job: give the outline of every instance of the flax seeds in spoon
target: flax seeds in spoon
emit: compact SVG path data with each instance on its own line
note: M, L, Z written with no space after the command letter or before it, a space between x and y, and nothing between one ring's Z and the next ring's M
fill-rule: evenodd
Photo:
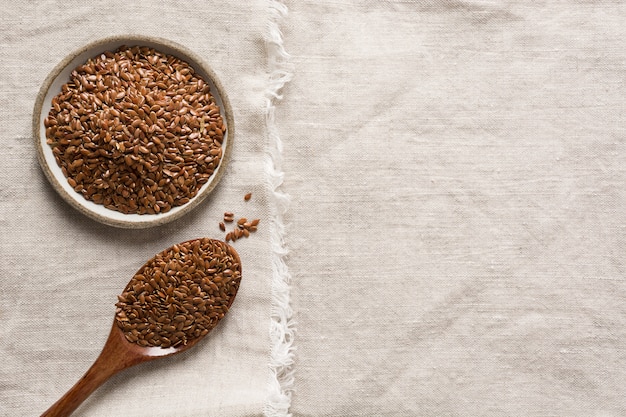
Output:
M118 298L115 321L128 341L143 347L183 347L188 343L207 334L215 326L228 310L238 289L241 278L241 267L239 259L230 246L220 241L206 238L181 243L161 252L142 267L131 280Z

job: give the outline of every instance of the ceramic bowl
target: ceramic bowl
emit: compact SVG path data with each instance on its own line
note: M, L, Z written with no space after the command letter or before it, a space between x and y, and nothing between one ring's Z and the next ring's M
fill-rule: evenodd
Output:
M144 228L161 225L179 218L195 208L213 191L223 175L228 162L234 138L234 123L232 110L225 92L212 69L199 57L185 47L164 39L133 35L111 37L88 44L68 56L59 63L45 80L37 97L33 117L33 132L38 159L45 175L55 190L75 209L97 221L111 226L125 228ZM123 45L130 46L147 46L165 54L174 56L188 63L204 80L211 87L211 92L220 108L222 118L226 127L222 148L222 157L219 164L209 179L192 199L184 205L174 207L166 212L155 214L125 214L86 199L72 188L55 159L51 146L47 144L44 122L52 106L52 98L60 93L62 85L69 81L70 73L78 66L106 51L113 51Z

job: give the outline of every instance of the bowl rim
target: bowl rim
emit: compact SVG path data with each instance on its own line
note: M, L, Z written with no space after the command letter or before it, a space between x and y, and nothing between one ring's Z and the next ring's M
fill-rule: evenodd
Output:
M66 55L52 70L44 80L35 100L32 122L32 130L38 161L47 179L58 194L75 209L94 220L110 226L129 229L139 229L159 226L180 218L194 209L208 197L224 175L231 155L235 131L234 117L230 102L222 84L213 70L204 59L186 47L176 42L164 38L134 34L125 34L105 37L88 43ZM206 81L211 87L211 92L220 107L220 111L227 128L222 146L222 157L219 164L207 182L189 202L173 208L167 212L155 214L126 214L110 209L86 199L70 187L56 162L51 151L46 150L44 119L50 104L46 102L50 95L50 90L61 74L73 64L69 71L81 64L73 62L82 56L93 57L99 52L114 49L122 45L133 46L148 46L166 54L173 55L189 63L195 70L203 75ZM66 82L62 80L61 85Z

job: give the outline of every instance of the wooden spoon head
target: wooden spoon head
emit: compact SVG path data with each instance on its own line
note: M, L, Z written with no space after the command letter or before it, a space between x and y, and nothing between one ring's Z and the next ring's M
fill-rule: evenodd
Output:
M155 358L182 352L195 345L215 327L230 308L236 296L241 278L241 264L239 256L233 247L219 240L202 238L182 242L163 251L144 264L132 278L118 299L116 315L108 343L126 344L129 353L146 358Z

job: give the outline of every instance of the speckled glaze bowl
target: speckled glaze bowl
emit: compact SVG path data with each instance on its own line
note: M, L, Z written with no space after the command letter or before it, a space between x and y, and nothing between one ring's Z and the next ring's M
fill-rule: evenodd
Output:
M45 80L37 97L33 115L33 132L38 159L45 175L55 190L75 209L95 220L114 227L136 229L162 225L179 218L195 208L208 196L220 181L230 157L234 136L234 122L232 110L225 92L212 69L198 56L184 47L168 40L135 35L108 37L107 38L88 44L68 56L59 63ZM56 161L51 148L47 143L44 122L52 106L52 100L61 90L62 85L68 82L70 74L76 67L105 51L113 51L123 45L130 46L147 46L165 54L173 56L187 62L204 80L210 86L211 92L219 108L226 128L222 145L222 156L218 165L209 179L187 203L172 208L167 212L155 214L125 214L88 200L72 188Z

